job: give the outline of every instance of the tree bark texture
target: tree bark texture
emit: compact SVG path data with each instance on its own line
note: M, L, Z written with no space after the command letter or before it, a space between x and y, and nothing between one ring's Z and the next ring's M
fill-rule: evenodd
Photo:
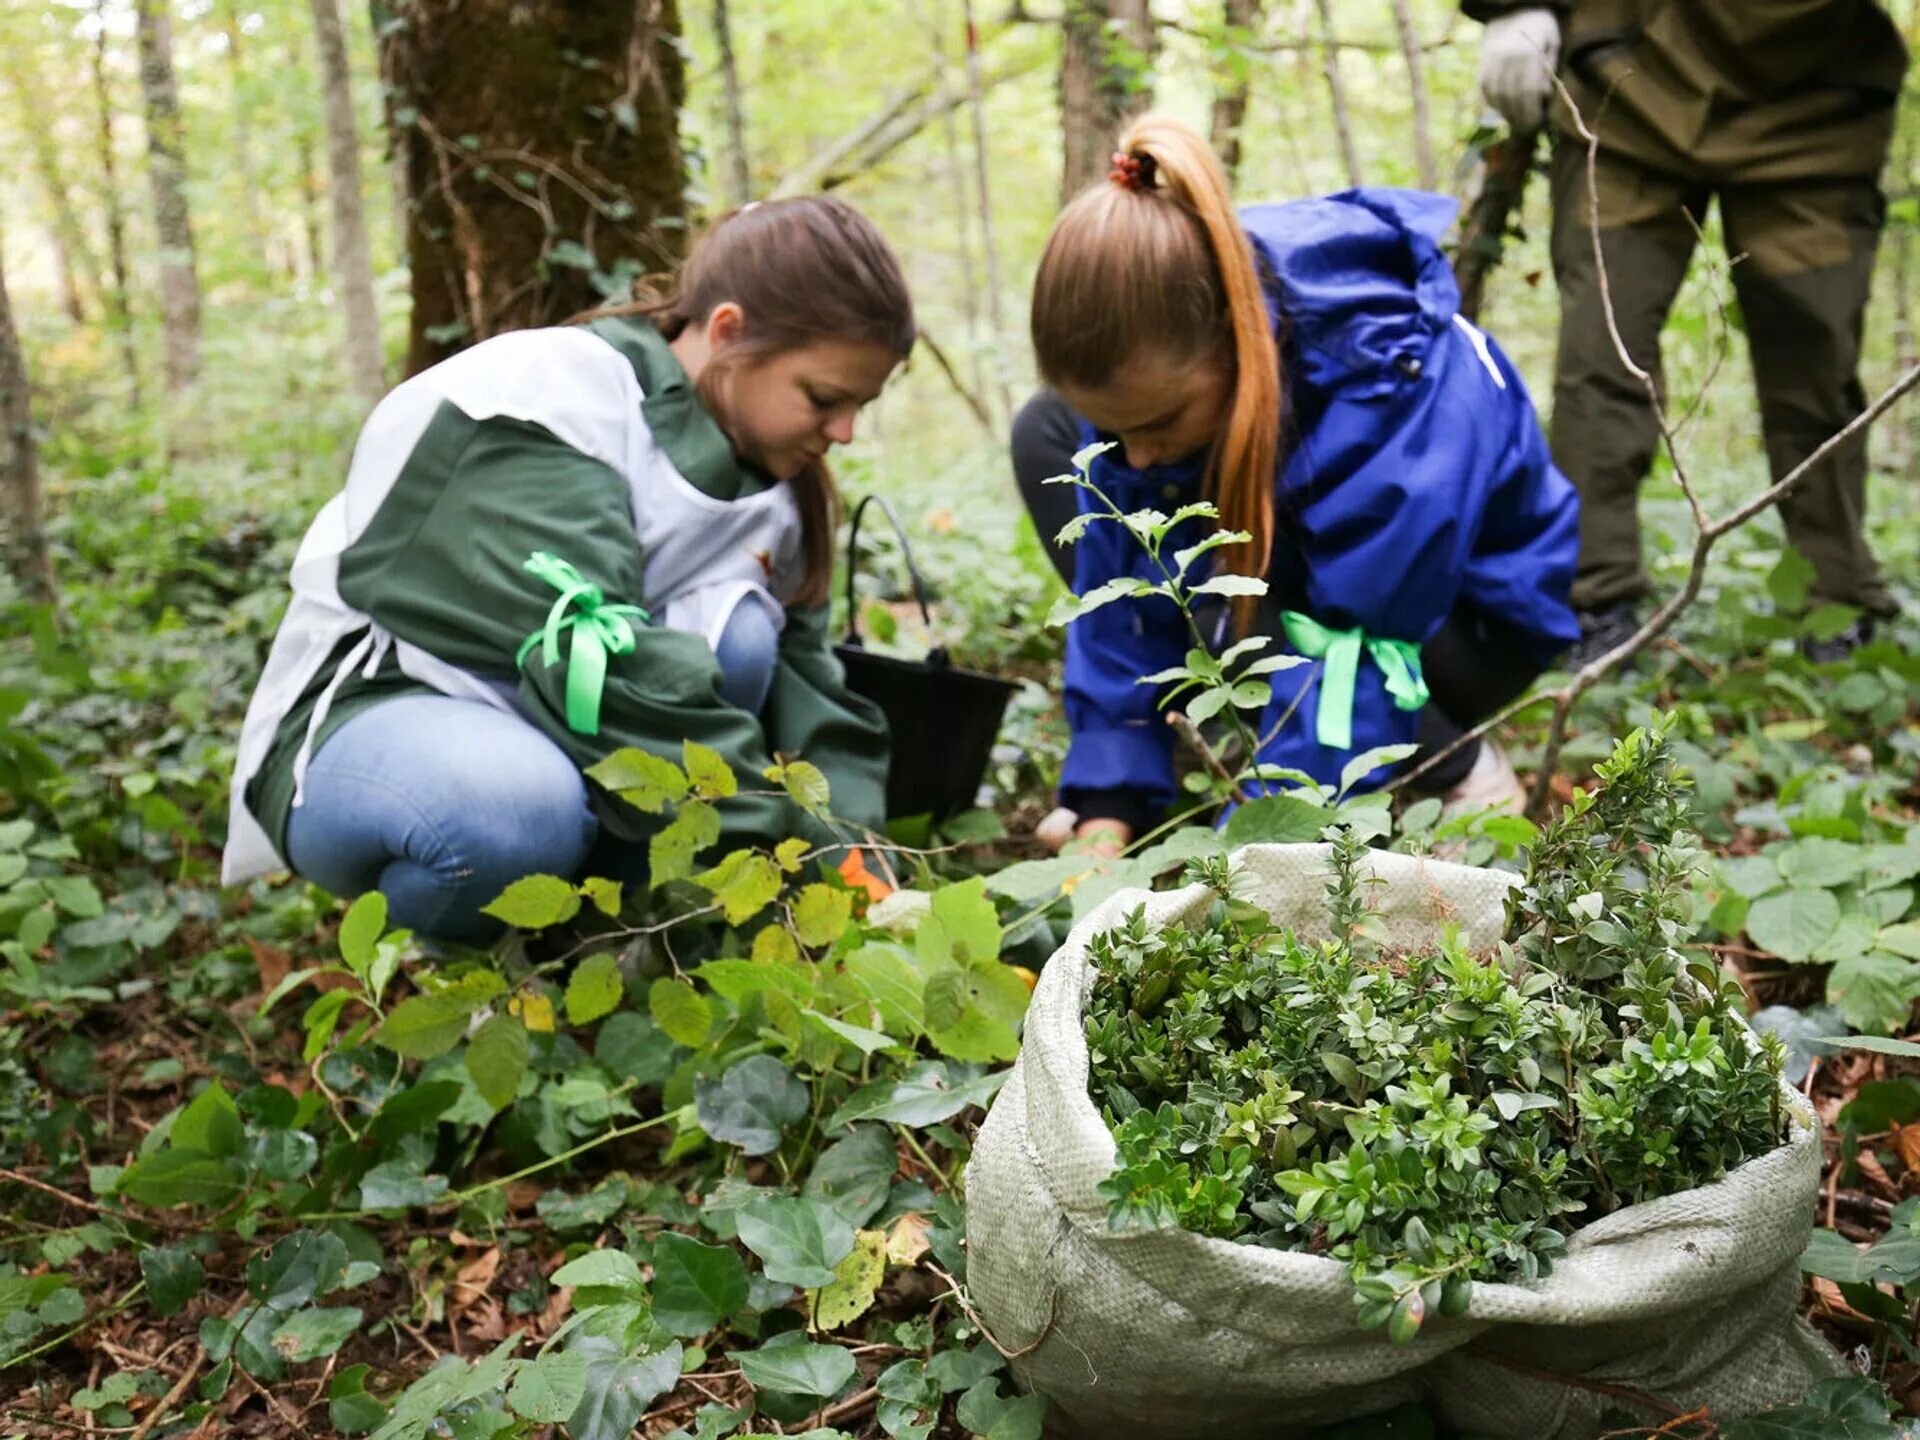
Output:
M1221 58L1211 110L1209 140L1231 183L1235 180L1242 155L1241 133L1249 103L1253 62L1246 49L1261 21L1263 0L1223 0L1224 53Z
M1328 90L1333 120L1349 185L1357 187L1363 184L1359 159L1339 62L1339 46L1334 26L1331 0L1316 0L1323 71Z
M358 138L347 49L337 0L311 0L326 116L333 271L346 322L346 352L349 374L357 394L370 405L384 395L386 384L370 248L365 219Z
M75 205L51 126L42 119L47 98L38 92L29 56L10 49L5 57L5 77L17 118L30 146L34 171L47 200L50 225L60 270L65 307L76 324L85 320L87 300L102 293L104 288L99 263Z
M713 21L722 79L727 133L728 203L736 208L753 199L742 94L733 42L728 0L713 0Z
M7 527L6 548L8 561L30 599L51 602L56 592L44 527L44 504L38 475L36 442L32 426L28 377L11 310L4 272L0 267L0 483L4 483Z
M393 142L405 158L409 203L407 238L413 305L406 370L413 374L476 340L513 329L555 323L608 300L592 279L627 269L660 271L681 256L685 232L684 167L676 118L685 90L676 0L392 0L377 22Z
M95 13L98 21L92 60L92 80L98 114L97 149L113 286L108 299L109 318L118 338L133 405L139 406L141 387L139 366L132 326L125 235L125 213L119 189L113 122L114 106L107 70L108 25L106 19L106 0L96 0Z
M166 0L138 0L138 29L148 137L149 172L160 252L159 273L163 329L164 366L167 388L176 392L191 384L199 371L201 342L201 299L189 210L183 131L172 69L170 22Z
M1125 121L1146 109L1153 97L1154 32L1147 0L1064 0L1059 87L1063 136L1062 200L1067 200L1108 173L1116 136Z
M1433 192L1439 188L1438 169L1431 137L1430 106L1424 66L1424 53L1408 0L1391 0L1398 39L1409 74L1414 146L1420 187Z

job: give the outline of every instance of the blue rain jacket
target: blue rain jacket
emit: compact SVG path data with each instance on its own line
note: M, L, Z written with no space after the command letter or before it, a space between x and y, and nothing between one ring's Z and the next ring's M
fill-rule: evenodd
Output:
M1277 539L1269 574L1270 598L1331 628L1424 644L1457 606L1476 607L1522 632L1542 666L1580 634L1567 600L1577 549L1577 499L1553 462L1520 374L1493 342L1457 315L1458 290L1437 241L1455 214L1452 200L1419 192L1367 188L1318 199L1249 207L1239 215L1260 260L1281 353L1286 410L1276 488ZM1136 679L1180 664L1192 640L1170 601L1118 601L1072 623L1067 642L1065 701L1072 739L1062 778L1062 803L1086 813L1101 791L1124 790L1157 810L1173 800L1173 735L1157 705L1158 692ZM1321 664L1300 665L1273 676L1273 700L1256 729L1263 736L1279 727L1260 758L1334 784L1345 762L1363 750L1412 741L1419 713L1398 709L1372 656L1362 656L1356 689L1350 750L1334 750L1316 739ZM1136 471L1117 446L1094 459L1090 477L1124 511L1148 507L1168 512L1200 496L1205 456ZM1141 545L1118 523L1092 524L1076 547L1076 593L1128 574L1159 581ZM1206 533L1196 519L1166 547L1168 555ZM1263 654L1293 653L1278 630ZM1385 784L1393 769L1381 768L1362 787ZM1086 441L1113 439L1082 426Z

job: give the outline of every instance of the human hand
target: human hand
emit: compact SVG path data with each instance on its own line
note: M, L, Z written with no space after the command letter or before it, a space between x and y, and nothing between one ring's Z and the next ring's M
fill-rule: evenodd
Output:
M1561 45L1560 25L1553 11L1545 8L1528 8L1510 12L1486 24L1480 54L1478 78L1483 95L1517 133L1538 130L1545 120Z
M1071 848L1076 853L1091 854L1102 859L1113 858L1120 855L1132 838L1131 828L1123 822L1109 818L1093 818L1081 822L1075 829L1075 841Z

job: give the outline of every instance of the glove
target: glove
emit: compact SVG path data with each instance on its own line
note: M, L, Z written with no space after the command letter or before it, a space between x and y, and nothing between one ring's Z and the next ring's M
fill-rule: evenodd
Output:
M1561 45L1560 27L1554 12L1545 8L1527 8L1505 14L1485 25L1477 78L1484 96L1516 132L1539 130L1545 119Z

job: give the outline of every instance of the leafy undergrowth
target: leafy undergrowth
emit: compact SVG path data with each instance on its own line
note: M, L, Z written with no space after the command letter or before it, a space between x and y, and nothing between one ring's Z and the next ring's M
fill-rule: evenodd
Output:
M514 930L489 952L427 954L367 900L350 909L286 880L223 894L215 880L233 730L277 614L293 530L274 521L106 485L60 534L67 588L60 618L7 602L0 656L0 1403L4 1434L606 1436L750 1433L1030 1438L1042 1421L966 1308L961 1179L972 1128L1016 1050L1028 979L1075 917L1121 886L1163 880L1243 839L1314 839L1332 818L1380 845L1462 844L1475 863L1514 863L1536 832L1522 820L1441 824L1437 804L1306 790L1240 807L1224 836L1196 824L1167 828L1121 859L1033 858L1019 823L1038 811L1059 729L1043 703L1015 712L1020 754L996 765L997 806L843 873L800 836L774 853L694 858L708 808L732 787L783 789L819 818L832 804L807 767L733 777L693 748L673 762L624 757L606 777L660 816L652 889L530 878L499 902ZM1709 951L1735 972L1829 1123L1831 1160L1807 1312L1906 1409L1919 1412L1920 1059L1821 1045L1826 1036L1904 1034L1920 984L1914 632L1898 625L1841 666L1811 667L1793 646L1851 617L1805 606L1802 568L1755 545L1677 637L1585 702L1568 764L1590 764L1659 708L1696 783L1695 820L1715 851L1704 890ZM1896 1434L1876 1390L1841 1384L1763 1427L1720 1427L1727 1438ZM1010 643L1007 615L991 607L971 655L1032 671L1052 652ZM1192 818L1211 810L1212 780L1196 766ZM940 623L967 631L965 585ZM1523 722L1513 740L1523 765L1539 733Z

